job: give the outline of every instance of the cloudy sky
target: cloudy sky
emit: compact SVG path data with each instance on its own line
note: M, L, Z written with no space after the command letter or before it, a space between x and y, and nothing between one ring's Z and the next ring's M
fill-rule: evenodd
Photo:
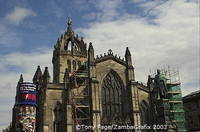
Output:
M53 46L58 38L66 29L66 18L71 15L73 22L73 28L75 32L84 37L85 42L92 42L94 46L96 54L107 52L108 49L113 49L113 52L124 58L125 49L128 45L132 54L137 80L145 83L147 79L147 75L155 69L170 66L175 68L179 67L180 76L182 84L182 93L185 95L200 88L200 80L199 76L200 71L199 54L199 6L198 0L72 0L19 0L1 0L0 3L0 130L8 125L11 120L12 108L14 103L15 89L18 80L21 73L23 74L25 81L31 81L37 65L41 65L43 69L47 66L52 69L51 63Z

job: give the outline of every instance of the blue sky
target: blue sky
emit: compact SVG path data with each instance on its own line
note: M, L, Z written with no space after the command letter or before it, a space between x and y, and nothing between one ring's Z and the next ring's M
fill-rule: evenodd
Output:
M137 17L141 17L146 15L143 7L139 6L141 2L135 3L128 0L121 1L117 2L110 1L111 6L106 7L104 4L108 4L108 2L97 4L99 0L76 0L72 1L66 0L42 0L38 1L30 0L2 0L0 1L1 9L0 7L1 26L2 34L5 33L4 35L1 35L1 39L6 39L0 42L1 53L7 53L15 51L26 52L34 51L38 46L42 46L50 48L60 34L66 27L66 20L68 16L71 16L73 20L73 24L74 28L83 28L88 26L92 23L96 21L105 21L116 20L125 14L129 13L129 14L133 13ZM162 0L157 4L159 4L167 0ZM114 10L112 6L118 6ZM110 11L107 16L106 11ZM8 37L10 41L5 41ZM148 18L154 17L148 15Z
M73 29L80 35L84 36L85 43L93 42L96 54L107 52L108 49L113 49L113 52L123 57L125 51L125 47L129 47L133 56L133 60L136 72L136 79L145 83L149 72L154 70L158 67L164 67L168 65L179 68L183 94L184 95L199 89L199 26L199 10L197 0L107 0L30 0L1 0L0 3L0 101L0 130L8 125L11 120L11 110L14 103L15 89L17 81L22 72L26 81L31 81L37 65L41 65L43 69L48 66L52 75L52 68L51 61L53 46L59 37L66 29L67 16L71 16L73 21Z

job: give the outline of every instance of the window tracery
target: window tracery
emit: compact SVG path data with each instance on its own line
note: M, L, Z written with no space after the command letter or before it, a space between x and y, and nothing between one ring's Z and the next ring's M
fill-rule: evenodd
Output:
M105 77L103 80L102 87L102 106L103 116L104 120L110 120L114 121L115 120L114 117L122 118L123 112L122 107L122 94L124 90L124 86L122 81L118 74L115 71L111 70Z

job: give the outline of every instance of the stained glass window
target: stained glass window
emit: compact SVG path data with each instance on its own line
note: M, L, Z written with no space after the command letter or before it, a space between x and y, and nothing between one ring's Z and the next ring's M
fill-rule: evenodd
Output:
M122 94L124 90L124 86L122 81L120 77L115 71L111 70L105 77L103 80L102 87L102 102L103 118L106 118L108 120L112 120L117 115L118 117L122 117L123 113L122 108Z

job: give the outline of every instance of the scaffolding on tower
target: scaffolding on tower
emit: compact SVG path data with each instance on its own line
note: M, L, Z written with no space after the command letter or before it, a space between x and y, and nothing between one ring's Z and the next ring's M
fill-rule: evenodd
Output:
M165 77L167 79L166 82L168 92L167 97L167 102L169 105L170 106L169 109L170 120L175 124L178 131L179 132L184 132L186 131L185 124L185 114L183 106L182 96L181 89L181 85L179 73L179 69L177 68L172 68L169 66L166 68L162 68L161 71L161 76Z
M79 70L75 72L74 72L71 77L74 78L71 80L75 81L73 83L74 85L72 89L71 90L71 97L73 112L72 116L74 123L74 129L76 129L76 131L89 131L87 130L77 130L76 126L79 125L84 125L89 126L91 125L90 108L89 89L89 85L88 72L85 70Z

